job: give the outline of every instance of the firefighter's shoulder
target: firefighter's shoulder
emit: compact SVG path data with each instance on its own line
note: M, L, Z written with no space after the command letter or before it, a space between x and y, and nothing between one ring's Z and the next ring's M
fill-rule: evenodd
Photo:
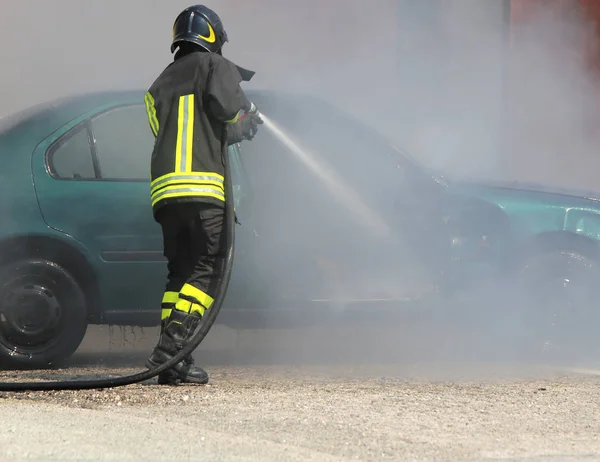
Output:
M233 73L239 81L249 81L254 76L255 72L244 68L238 65L226 58L219 54L215 53L210 53L209 57L211 61L211 66L213 70L217 72L217 74L222 73Z

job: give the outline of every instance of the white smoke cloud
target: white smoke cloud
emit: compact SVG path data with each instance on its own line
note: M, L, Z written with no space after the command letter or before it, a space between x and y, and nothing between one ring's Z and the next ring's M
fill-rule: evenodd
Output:
M600 190L598 143L599 88L594 74L587 67L585 45L591 25L578 15L556 17L545 9L538 10L527 23L513 27L513 35L521 38L508 50L503 4L500 0L461 0L438 2L383 0L372 2L353 0L255 0L248 2L221 0L206 4L221 14L230 38L224 55L258 73L249 87L315 94L338 105L387 135L428 164L456 175L528 180ZM187 1L154 2L138 0L108 1L54 0L50 2L6 0L0 18L2 100L0 117L40 102L73 93L103 89L146 88L171 60L169 51L172 22ZM417 264L394 255L380 265L382 274L362 280L385 294L393 293L407 275L418 273ZM281 254L264 257L293 262L312 243L284 246L288 242L303 242L300 228L295 235L281 236ZM301 218L308 205L299 200L290 204L301 227ZM332 286L332 293L356 293L358 284ZM276 274L293 286L295 266ZM375 256L386 252L371 240L363 243ZM329 265L327 254L320 261L336 275L345 273ZM273 215L265 226L280 227L279 217ZM332 224L337 219L334 209L329 214ZM408 288L416 283L403 281Z

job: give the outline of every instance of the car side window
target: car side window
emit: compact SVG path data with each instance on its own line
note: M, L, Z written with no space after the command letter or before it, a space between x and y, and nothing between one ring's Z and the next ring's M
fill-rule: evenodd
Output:
M49 166L53 176L62 179L95 179L95 172L90 144L87 130L85 124L82 124L75 128L73 132L69 133L64 137L52 148L49 160Z
M91 121L94 135L96 152L101 180L137 180L150 181L150 163L154 142L154 137L149 126L144 104L120 107L95 116Z

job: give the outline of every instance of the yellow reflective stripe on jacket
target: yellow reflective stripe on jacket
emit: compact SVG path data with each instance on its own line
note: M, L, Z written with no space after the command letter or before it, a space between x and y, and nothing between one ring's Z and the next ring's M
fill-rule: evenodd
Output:
M162 189L158 192L151 196L152 207L161 200L172 198L195 197L211 197L225 202L225 196L222 190L212 187L195 187L171 186Z
M200 177L208 176L216 178L220 183L224 182L224 177L216 172L208 172L194 171L192 172L188 172L182 175L183 174L175 172L173 173L169 173L161 176L157 178L151 182L151 186L155 186L157 183L161 182L166 179L171 179L175 177L185 177L189 176Z
M192 168L193 148L194 114L194 94L190 94L179 97L178 118L178 127L176 147L175 166L175 172L191 172Z
M156 115L155 102L153 97L150 92L146 92L144 98L149 124L155 136L159 135L158 134L159 128L159 123Z
M151 183L151 200L153 206L162 199L181 197L210 197L225 201L224 180L223 176L216 173L206 172L193 172L188 174L171 173L158 178Z
M161 311L161 321L165 320L169 318L172 312L172 308L163 308Z
M194 172L192 173L183 175L177 173L173 173L162 176L151 182L151 194L155 193L158 190L167 186L182 185L202 185L215 186L223 191L224 191L224 178L220 175L216 173L202 172Z
M201 304L206 308L209 309L214 301L212 297L205 292L191 285L186 283L182 288L179 293L180 299L186 297L190 299L190 301Z

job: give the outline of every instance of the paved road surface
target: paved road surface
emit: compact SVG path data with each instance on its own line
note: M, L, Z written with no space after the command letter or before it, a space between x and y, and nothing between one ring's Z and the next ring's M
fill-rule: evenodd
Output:
M479 361L462 354L474 347L464 340L461 347L438 339L435 348L425 348L412 336L413 355L402 354L390 362L376 361L377 348L352 347L353 330L333 337L316 332L259 332L242 334L217 329L200 352L212 377L210 386L158 387L151 382L109 390L0 394L0 412L3 428L0 437L0 461L40 460L141 460L290 461L381 460L600 460L600 369L582 364L545 366L522 362ZM148 332L146 338L127 343L119 333L102 340L102 331L92 332L82 350L68 368L46 371L0 372L0 381L71 378L94 374L122 374L138 370L155 338L155 332ZM389 348L392 336L372 331L369 344ZM454 357L438 353L454 345Z

